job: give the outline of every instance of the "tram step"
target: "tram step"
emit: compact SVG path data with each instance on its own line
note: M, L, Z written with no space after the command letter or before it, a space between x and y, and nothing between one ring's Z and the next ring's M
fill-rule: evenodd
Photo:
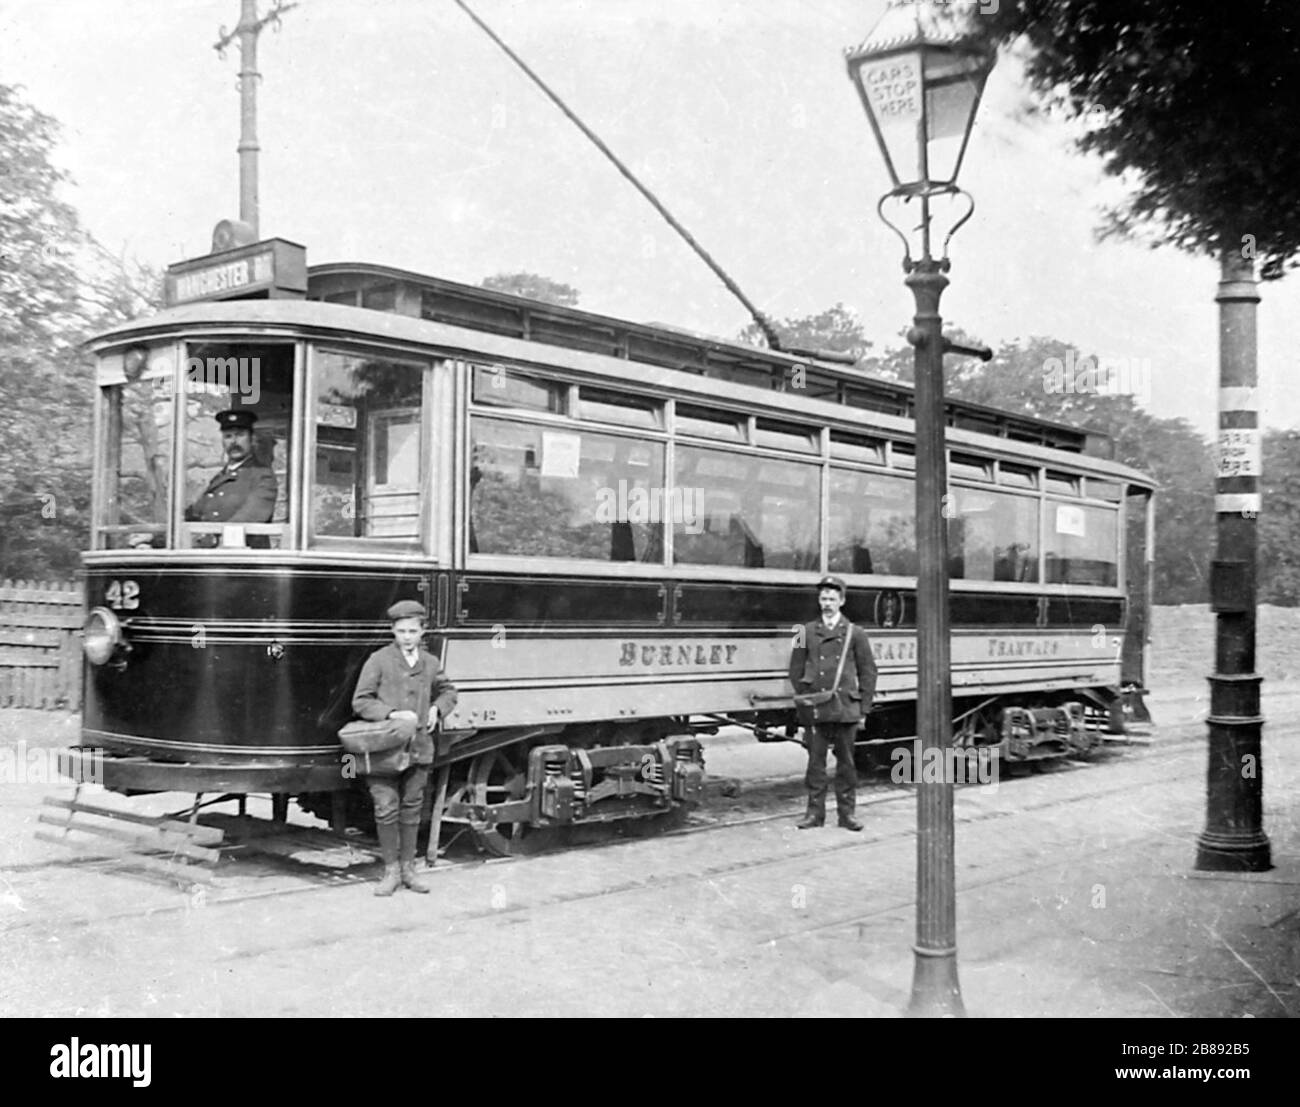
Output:
M219 860L223 832L218 829L166 818L154 818L81 801L46 797L42 806L51 809L38 814L38 823L59 829L60 833L37 829L34 836L40 841L65 847L82 856L97 857L188 881L210 882L213 878L212 866ZM122 848L105 850L105 845L120 843ZM88 839L72 835L87 835Z
M237 844L245 850L244 856L259 853L283 858L302 864L341 870L373 864L379 860L378 849L327 830L213 811L206 816L207 821L224 834L226 842Z

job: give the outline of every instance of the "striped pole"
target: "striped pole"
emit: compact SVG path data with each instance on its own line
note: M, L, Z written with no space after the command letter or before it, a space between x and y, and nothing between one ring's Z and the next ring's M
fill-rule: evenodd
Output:
M1262 783L1260 679L1256 672L1257 519L1260 508L1261 431L1258 414L1256 317L1259 298L1253 261L1228 250L1224 253L1216 301L1220 304L1220 387L1215 499L1217 546L1211 569L1211 605L1216 615L1215 670L1210 677L1211 705L1208 721L1207 824L1197 843L1196 869L1216 871L1262 871L1271 868L1270 846L1262 825Z

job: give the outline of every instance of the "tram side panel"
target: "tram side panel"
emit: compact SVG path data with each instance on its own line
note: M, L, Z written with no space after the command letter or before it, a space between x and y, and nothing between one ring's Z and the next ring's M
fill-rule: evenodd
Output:
M106 665L87 665L83 745L107 750L106 784L124 789L259 792L331 791L345 787L336 730L350 715L350 691L366 655L387 639L387 627L372 616L397 598L418 595L428 576L420 572L369 572L240 565L133 565L91 568L87 576L87 604L115 611L123 625L124 649ZM583 745L598 732L586 725L673 720L685 731L689 716L721 715L790 722L787 671L793 626L650 626L642 624L595 628L555 623L434 628L435 646L462 695L446 726L457 737L489 749L496 731L507 744L531 728L570 732ZM953 638L953 684L955 697L1039 697L1087 688L1103 691L1119 684L1119 605L1081 601L1061 614L1066 626L956 629ZM913 703L916 695L915 630L868 627L879 668L878 715Z
M700 715L742 715L759 710L775 715L790 707L787 670L791 647L790 629L701 632L677 629L631 632L592 632L505 628L505 633L448 634L446 660L461 697L447 724L453 728L517 727L550 722L589 722ZM1119 679L1118 650L1097 647L1098 636L1118 642L1118 625L1102 633L1089 629L965 630L952 636L953 695L993 697L1015 693L1059 693L1083 688L1114 689ZM876 699L878 707L916 700L916 630L869 631L879 671Z

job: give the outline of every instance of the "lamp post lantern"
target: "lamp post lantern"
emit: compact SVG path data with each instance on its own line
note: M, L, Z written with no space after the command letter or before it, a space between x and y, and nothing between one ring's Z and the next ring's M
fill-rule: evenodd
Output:
M958 347L944 339L938 301L948 282L947 242L973 211L973 200L956 183L985 82L995 60L991 48L968 32L961 13L908 0L893 1L864 43L845 52L849 74L862 100L893 185L877 204L881 219L903 239L905 282L915 299L914 324L906 336L915 349L917 608L917 725L923 764L948 764L945 751L951 744L951 687L946 513L947 473L944 437L943 356L950 350L989 358L989 351ZM964 1016L957 972L953 800L953 781L933 782L918 774L917 919L913 984L909 1016ZM967 210L945 235L941 257L932 254L930 201L937 195L963 196ZM884 215L884 204L891 199L920 203L920 258L913 258L907 236Z

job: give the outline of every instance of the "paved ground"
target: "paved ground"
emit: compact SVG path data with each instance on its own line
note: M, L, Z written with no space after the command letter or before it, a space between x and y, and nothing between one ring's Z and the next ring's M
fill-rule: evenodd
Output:
M742 744L728 736L712 744L709 770L741 779L741 795L716 799L685 832L526 859L444 865L430 874L434 895L375 900L366 881L322 870L305 877L290 864L233 860L211 892L189 892L101 866L52 863L59 851L31 840L39 795L59 789L0 784L0 1015L585 1015L898 1016L910 995L914 918L915 806L910 790L879 783L862 789L864 833L794 830L801 752L795 747ZM1300 688L1274 686L1265 702L1266 826L1276 867L1263 874L1199 874L1191 866L1204 815L1203 701L1193 688L1154 703L1162 724L1152 738L1109 750L1092 762L957 791L957 868L960 977L968 1013L977 1016L1283 1017L1300 1013ZM6 742L53 724L1 712Z

